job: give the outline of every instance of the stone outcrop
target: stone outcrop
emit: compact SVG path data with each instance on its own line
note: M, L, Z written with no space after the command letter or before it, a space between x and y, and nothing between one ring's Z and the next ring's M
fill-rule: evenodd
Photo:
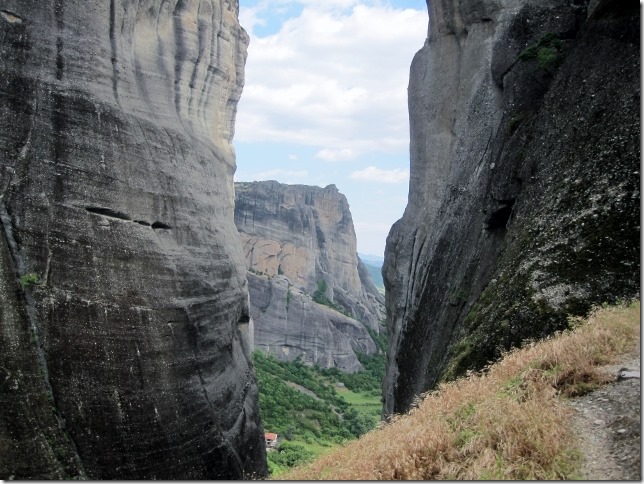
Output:
M233 218L234 153L231 144L236 106L242 89L248 37L238 23L238 2L229 0L157 1L3 0L0 4L0 293L0 405L0 478L58 479L76 477L95 479L221 479L266 474L265 451L257 403L257 390L250 362L249 306L243 256Z
M285 361L291 361L299 358L303 361L316 364L323 368L337 367L348 372L353 372L363 369L355 353L373 354L377 352L377 347L362 323L329 307L315 302L310 295L292 285L286 276L278 275L271 278L265 275L259 275L248 272L251 314L254 326L254 348L272 354Z
M367 270L357 256L355 231L346 197L332 184L324 188L300 185L286 185L273 181L236 183L235 221L243 242L250 285L252 315L255 328L255 347L269 351L281 358L291 360L301 356L324 367L336 366L352 372L360 368L355 352L371 353L378 351L365 326L377 333L381 331L381 322L384 318L384 299L372 282Z
M409 410L415 396L432 388L442 379L454 378L469 369L480 369L507 349L568 327L568 315L585 315L592 305L635 296L639 290L639 211L640 67L639 6L633 1L500 0L485 2L476 0L438 0L430 2L429 38L415 57L410 74L411 168L409 202L402 219L395 224L388 236L384 271L390 332L387 375L384 383L385 415Z

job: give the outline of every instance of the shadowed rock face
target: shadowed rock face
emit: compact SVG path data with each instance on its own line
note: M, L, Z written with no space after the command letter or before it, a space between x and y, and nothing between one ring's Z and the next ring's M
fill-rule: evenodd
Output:
M243 257L233 219L233 173L235 164L231 143L236 105L241 93L248 37L239 25L237 1L20 1L4 0L0 5L0 292L2 298L0 353L0 454L0 477L53 479L80 476L96 479L219 479L266 473L265 452L257 405L257 389L249 362L249 309Z
M637 2L583 1L469 1L438 0L430 2L430 37L414 59L410 74L411 166L409 204L402 219L395 224L388 237L384 269L388 319L391 323L388 369L384 385L385 415L408 410L415 396L434 387L442 379L453 378L499 357L503 350L567 327L567 314L584 315L592 305L635 296L639 288L639 113L640 89L639 11Z
M264 349L286 360L292 360L300 356L323 367L337 366L351 372L361 368L354 352L374 353L377 349L364 325L379 333L380 323L384 318L384 299L372 282L367 270L357 256L355 231L346 197L333 185L324 188L300 185L286 185L273 181L236 183L235 221L243 242L249 276L252 314L255 328L255 347ZM349 317L313 301L311 297L317 293L335 305Z
M270 353L285 361L292 361L299 358L303 361L316 364L323 368L337 367L348 372L359 371L362 367L355 353L376 354L377 347L362 323L335 310L312 300L311 296L294 286L286 276L278 275L271 278L264 275L257 275L249 272L248 277L252 319L254 327L254 348Z

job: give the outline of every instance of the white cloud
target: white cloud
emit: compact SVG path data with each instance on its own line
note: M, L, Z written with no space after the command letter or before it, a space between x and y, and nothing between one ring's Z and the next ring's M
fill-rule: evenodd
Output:
M289 160L294 161L298 160L298 155L294 154L289 154L288 157Z
M240 16L251 36L246 72L246 84L239 107L236 125L236 140L244 142L278 141L316 147L319 159L330 161L350 160L367 153L382 151L391 153L407 149L409 136L406 92L410 63L415 52L422 46L427 27L427 11L395 9L383 2L348 0L266 0L251 8L241 10ZM265 37L254 36L252 29L267 22L272 8L295 3L303 6L300 14L285 21L278 33Z
M320 159L327 161L344 161L354 159L357 157L357 153L351 149L346 148L344 149L323 149L317 152L315 156Z
M381 224L375 223L358 223L354 222L354 225L359 246L359 251L363 251L363 253L378 255L382 256L384 253L384 247L386 238L391 228L392 223L396 220L392 220L391 223L385 223Z
M349 176L352 179L371 182L390 183L400 183L409 180L409 171L401 169L385 170L373 166L369 166L363 170L355 171Z
M249 31L252 31L256 25L265 25L266 22L258 16L259 11L258 7L252 7L250 8L240 8L239 17L240 23L243 27Z

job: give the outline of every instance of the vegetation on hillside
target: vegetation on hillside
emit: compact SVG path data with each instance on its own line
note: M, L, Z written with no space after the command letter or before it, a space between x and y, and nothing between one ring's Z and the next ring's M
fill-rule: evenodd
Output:
M563 47L563 43L558 34L554 33L548 33L541 37L536 44L529 46L520 53L518 58L522 61L537 60L539 66L544 69L549 69L553 67L558 67L562 60L561 58L561 54Z
M313 301L317 303L328 307L348 317L353 317L347 309L328 299L327 294L328 284L323 280L321 279L317 281L317 288L312 297Z
M566 397L583 394L606 382L608 378L597 367L614 361L617 356L633 349L638 344L640 333L640 306L639 302L627 306L604 307L594 312L588 320L571 321L572 329L505 354L502 360L478 373L439 386L437 390L424 395L409 414L393 418L391 422L332 452L313 462L280 476L281 479L309 480L322 479L336 480L401 479L423 480L446 479L506 479L515 480L536 479L543 480L579 478L580 456L574 435L570 430L570 411L565 402Z
M355 353L358 359L364 367L364 371L351 374L343 372L334 367L328 369L322 370L322 374L344 384L346 388L354 392L363 392L380 398L381 392L381 384L385 373L386 357L382 354L371 356L359 353Z
M382 408L380 396L380 383L384 374L384 355L369 356L358 355L366 370L353 374L347 374L336 370L323 370L318 367L308 366L299 361L289 362L280 362L273 357L256 351L253 358L258 381L260 412L265 430L280 435L279 449L268 451L269 470L274 478L289 468L299 465L329 450L333 447L357 438L375 427L379 421Z

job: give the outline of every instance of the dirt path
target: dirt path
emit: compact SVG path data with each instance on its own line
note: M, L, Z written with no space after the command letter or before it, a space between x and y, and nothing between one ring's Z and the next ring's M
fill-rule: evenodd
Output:
M582 470L582 478L588 480L641 480L640 391L640 358L639 348L634 352L623 356L617 364L601 368L617 380L585 396L571 400L571 405L574 411L573 428L579 439L584 458Z

